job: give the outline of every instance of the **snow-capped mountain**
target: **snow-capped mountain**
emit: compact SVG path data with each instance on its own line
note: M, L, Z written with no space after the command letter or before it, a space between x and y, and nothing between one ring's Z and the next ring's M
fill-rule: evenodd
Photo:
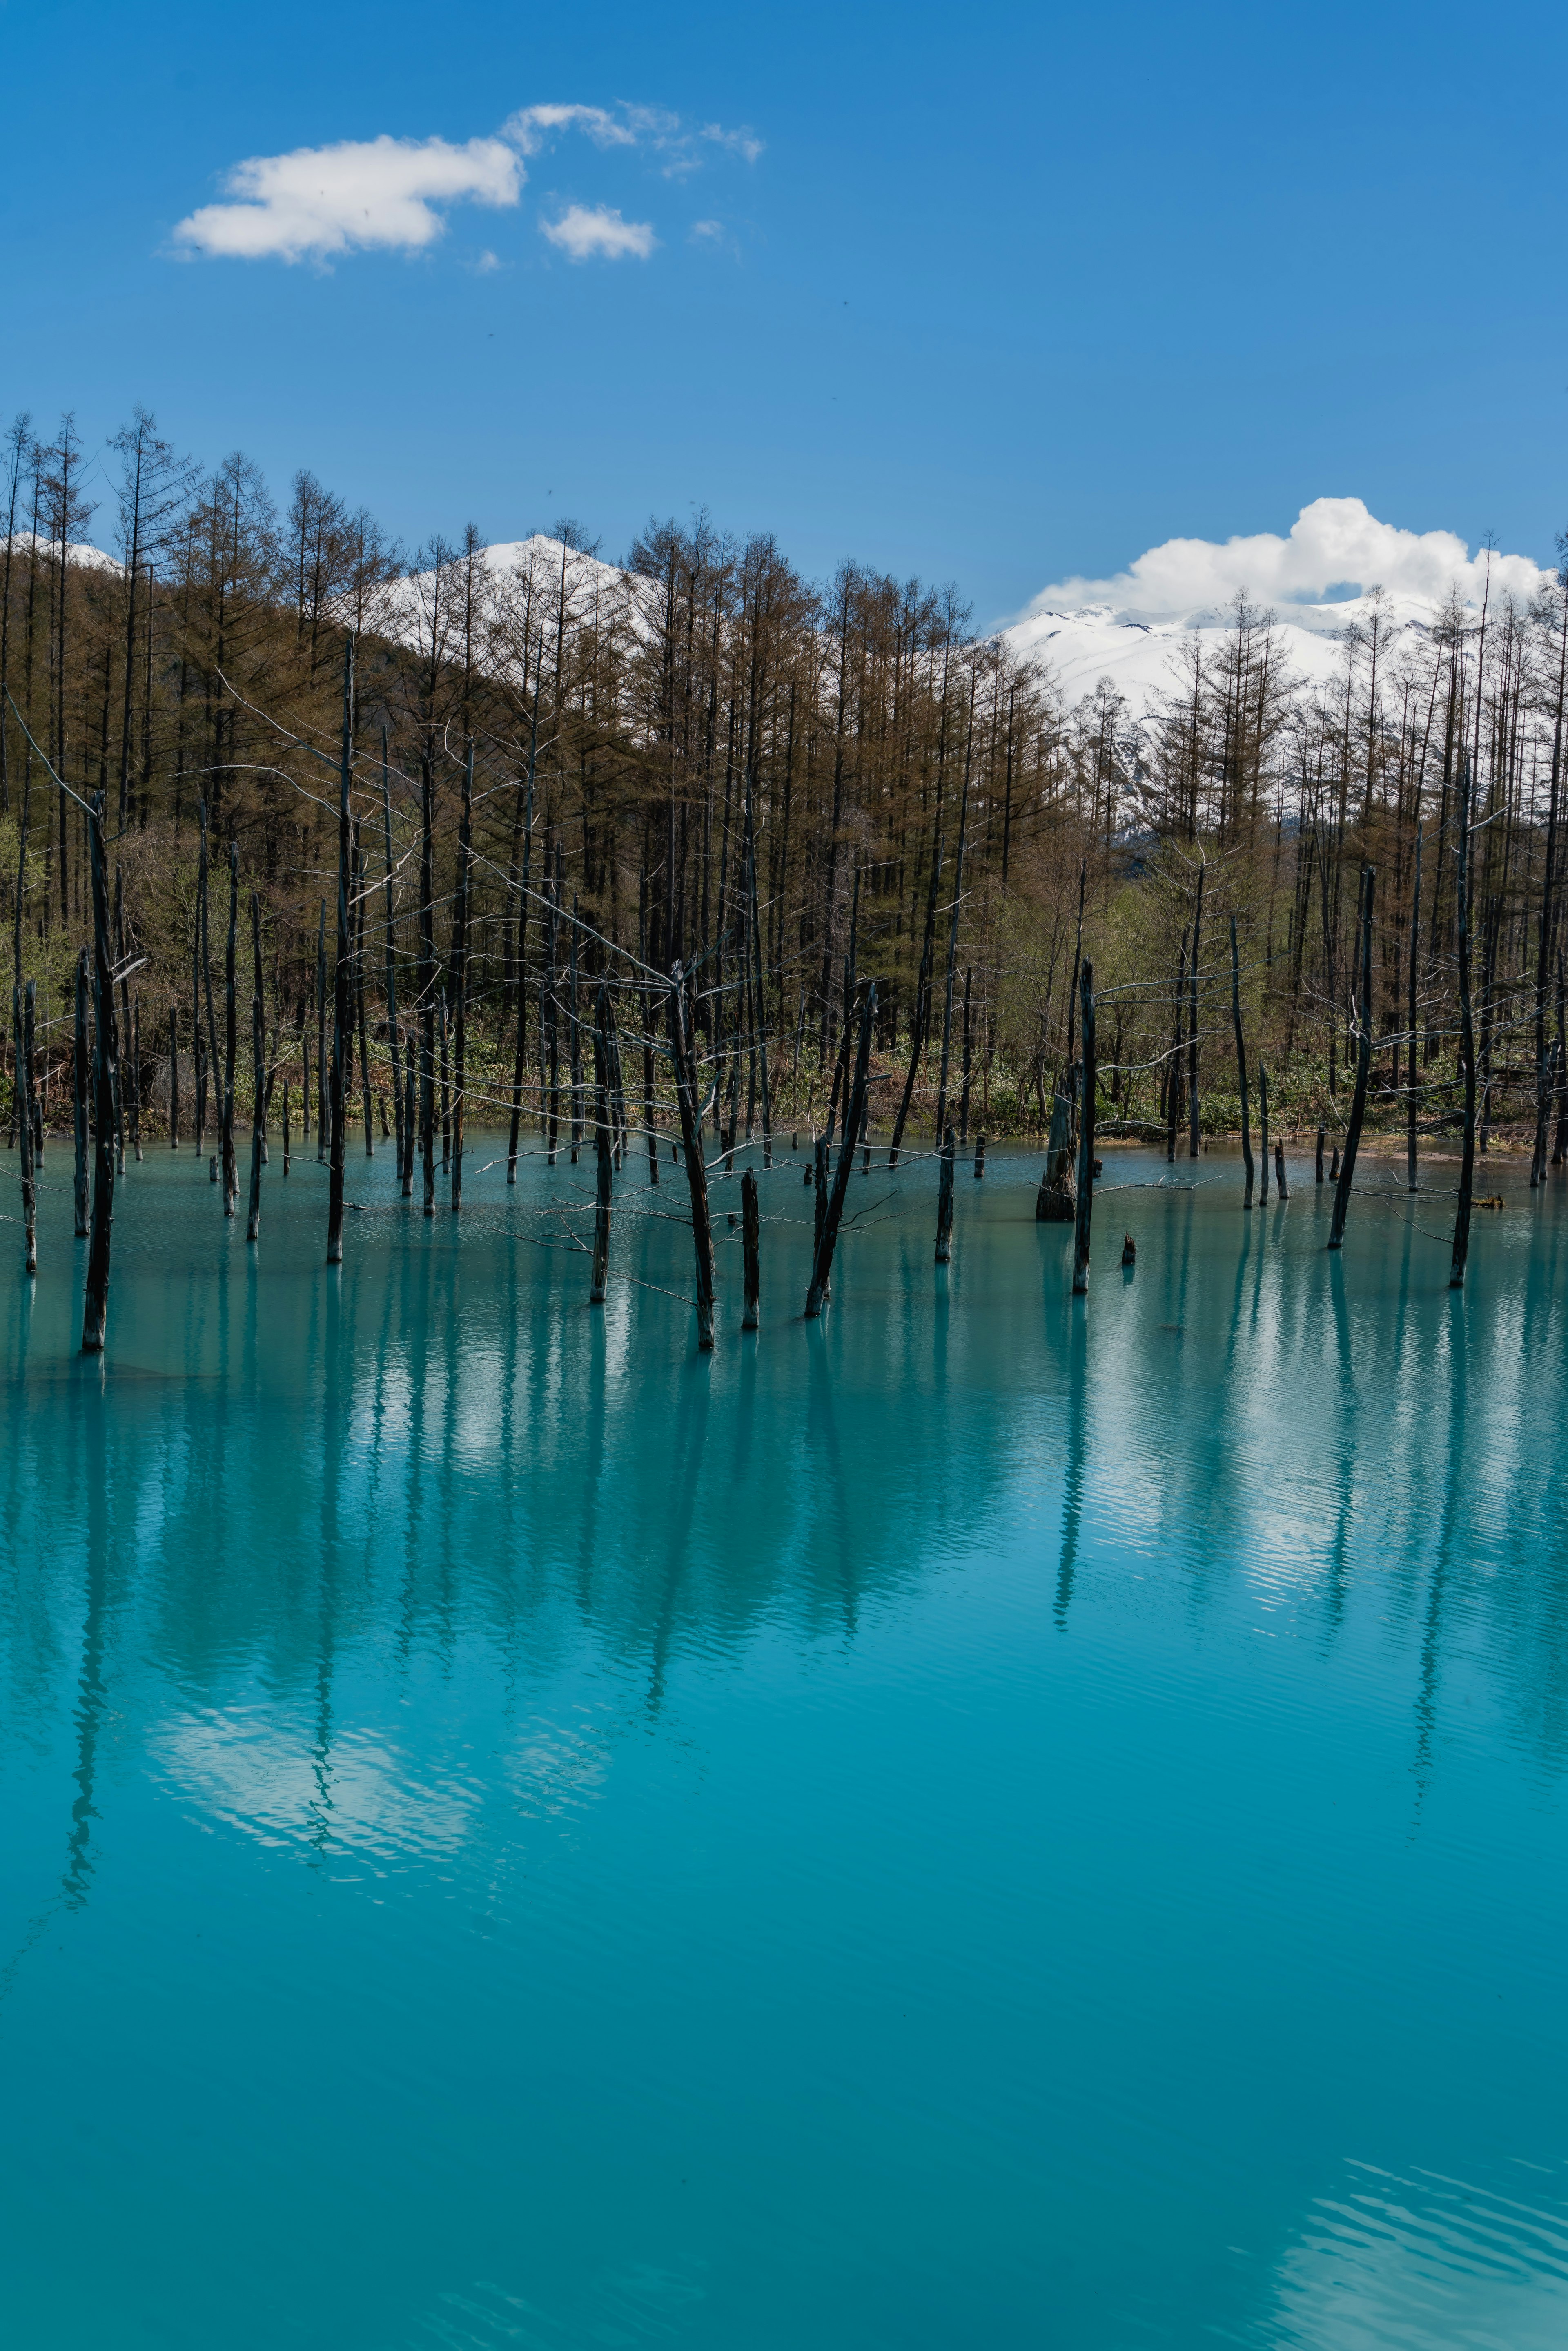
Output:
M1125 702L1128 719L1141 718L1164 697L1180 694L1184 660L1196 636L1207 654L1234 622L1208 608L1152 622L1105 602L1061 611L1037 606L1004 633L1018 654L1045 663L1070 709L1107 678ZM1292 677L1308 684L1327 684L1343 673L1345 631L1368 618L1368 599L1360 596L1306 607L1266 608L1276 623L1276 640ZM1408 637L1425 638L1436 606L1407 597L1385 609L1393 625L1387 653L1396 658Z
M1369 618L1372 590L1384 589L1389 669L1396 668L1399 653L1424 636L1453 591L1473 613L1508 599L1528 605L1551 579L1531 558L1492 551L1472 555L1465 541L1448 531L1414 532L1379 522L1358 498L1322 498L1303 507L1289 535L1257 534L1219 542L1174 538L1148 550L1122 573L1104 580L1072 579L1045 590L1004 632L1014 650L1050 667L1070 708L1108 677L1136 722L1163 696L1179 692L1184 658L1197 639L1207 653L1234 621L1227 610L1239 592L1277 624L1278 641L1292 675L1307 684L1327 685L1343 674L1346 631Z

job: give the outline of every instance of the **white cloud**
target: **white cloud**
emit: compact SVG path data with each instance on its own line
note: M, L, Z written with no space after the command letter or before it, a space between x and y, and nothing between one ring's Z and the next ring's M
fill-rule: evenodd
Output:
M1449 530L1411 531L1377 520L1359 497L1322 497L1305 505L1287 536L1263 533L1217 542L1187 538L1169 540L1143 553L1126 570L1104 579L1071 578L1045 588L1028 608L1030 615L1106 607L1130 619L1154 622L1220 610L1242 589L1260 606L1312 606L1379 583L1394 597L1433 605L1456 584L1464 599L1479 602L1488 569L1485 555L1472 556L1465 541ZM1529 557L1493 552L1490 565L1490 590L1528 598L1538 592L1548 578Z
M763 142L746 126L729 131L716 123L703 126L700 135L704 141L716 144L741 156L748 163L754 163L763 152Z
M528 156L537 153L551 131L580 129L601 147L636 145L638 136L627 121L619 121L603 109L582 104L544 103L517 110L502 127L502 134Z
M604 206L587 207L573 204L557 222L541 221L543 235L565 252L574 263L597 256L614 260L628 256L647 259L657 243L651 224L624 221L620 211Z
M319 259L365 247L414 252L434 244L445 231L444 207L465 201L503 208L517 205L527 174L522 162L559 134L580 133L601 150L636 150L657 158L664 177L680 180L701 168L705 149L716 148L753 163L763 147L750 129L690 124L666 109L621 102L612 109L575 102L545 102L517 110L497 135L454 144L443 139L396 139L388 135L242 161L226 172L222 201L194 210L173 232L175 246L216 257ZM656 243L651 225L625 222L618 211L573 204L544 234L578 261L591 256L647 257ZM487 255L478 267L497 266Z
M179 244L215 256L252 258L270 256L291 262L362 248L422 249L444 234L445 220L436 206L465 200L499 208L517 204L525 175L514 147L491 137L455 145L436 137L420 141L382 135L370 141L350 141L241 162L226 175L225 193L237 200L202 207L180 224L173 234Z
M689 233L692 241L719 241L724 235L723 224L716 219L702 219L694 223Z
M579 130L602 149L613 147L646 149L661 158L664 177L683 178L701 168L703 144L716 146L753 164L763 152L763 142L746 125L731 131L716 122L692 127L682 117L663 108L621 101L613 110L580 103L543 103L518 110L503 126L502 134L527 155L535 155L552 134Z

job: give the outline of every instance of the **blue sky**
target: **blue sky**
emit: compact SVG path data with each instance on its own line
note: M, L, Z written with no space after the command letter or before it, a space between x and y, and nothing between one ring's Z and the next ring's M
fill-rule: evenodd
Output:
M279 496L302 464L413 545L436 530L507 538L570 512L619 554L651 512L770 530L807 570L824 575L841 557L959 584L988 623L1067 574L1110 575L1166 538L1284 530L1311 498L1357 496L1385 521L1549 557L1568 512L1568 324L1563 290L1568 199L1562 120L1568 15L1533 1L1496 16L1450 6L927 5L543 7L275 0L266 9L0 3L9 88L0 411L27 406L45 428L68 406L94 447L142 400L174 440L210 463L238 445L261 463ZM179 225L236 198L225 181L238 163L382 138L422 143L370 170L369 233L439 227L424 245L243 259L199 244L312 234L297 212L311 167L283 172L268 225ZM408 196L410 173L486 189L491 201ZM339 236L361 191L351 158L327 204ZM527 111L546 105L600 110L550 127Z

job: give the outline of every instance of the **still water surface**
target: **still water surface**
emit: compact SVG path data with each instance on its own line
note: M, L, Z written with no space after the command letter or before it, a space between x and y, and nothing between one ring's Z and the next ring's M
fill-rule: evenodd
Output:
M355 1165L345 1268L322 1267L323 1171L268 1172L262 1245L248 1251L191 1156L153 1153L120 1194L108 1374L74 1355L80 1293L66 1153L50 1152L36 1295L5 1243L0 1610L0 2333L18 2351L800 2351L1231 2346L1560 2348L1568 2336L1568 1890L1563 1820L1568 1642L1564 1186L1479 1221L1468 1293L1447 1291L1447 1200L1358 1196L1343 1259L1327 1259L1322 1193L1242 1217L1235 1170L1108 1158L1088 1311L1067 1297L1068 1233L1032 1222L1033 1158L994 1154L983 1186L960 1174L956 1264L935 1273L930 1164L856 1180L830 1317L802 1324L810 1204L794 1166L764 1180L764 1330L738 1336L739 1251L722 1219L720 1351L695 1357L679 1226L621 1215L607 1308L547 1207L591 1168L470 1173L462 1224L394 1203L387 1156Z

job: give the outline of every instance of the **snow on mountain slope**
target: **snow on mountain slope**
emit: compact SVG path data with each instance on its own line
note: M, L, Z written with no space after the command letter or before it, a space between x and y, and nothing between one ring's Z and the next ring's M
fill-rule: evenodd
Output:
M1196 633L1207 654L1227 628L1224 614L1206 609L1152 622L1103 603L1073 611L1032 606L1027 617L1004 632L1017 653L1046 663L1070 709L1107 677L1124 700L1131 719L1145 716L1163 696L1180 693L1183 656ZM1309 684L1324 684L1342 673L1343 632L1367 613L1366 599L1356 598L1308 607L1272 611L1291 674ZM1398 643L1409 632L1424 637L1435 609L1403 599L1394 613Z
M1367 616L1369 590L1381 585L1396 633L1391 651L1425 633L1452 590L1473 611L1507 595L1527 604L1551 578L1526 556L1471 553L1463 539L1448 531L1414 532L1381 522L1356 498L1321 498L1303 507L1289 535L1256 534L1222 542L1176 538L1147 550L1123 573L1103 580L1071 579L1046 589L1005 632L1015 652L1048 664L1070 708L1108 677L1137 719L1162 695L1179 691L1181 659L1196 634L1207 653L1228 626L1226 609L1239 593L1274 617L1291 672L1308 684L1325 684L1342 673L1344 632Z
M67 543L67 556L68 563L88 569L123 572L124 566L117 557L89 543L70 541ZM19 556L33 550L42 562L53 562L57 550L56 539L24 529L10 535L9 544L14 554ZM5 534L0 534L0 554L8 543Z

